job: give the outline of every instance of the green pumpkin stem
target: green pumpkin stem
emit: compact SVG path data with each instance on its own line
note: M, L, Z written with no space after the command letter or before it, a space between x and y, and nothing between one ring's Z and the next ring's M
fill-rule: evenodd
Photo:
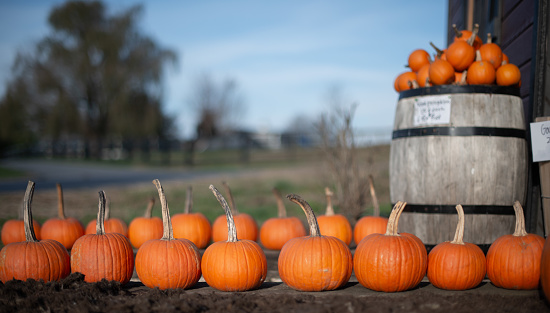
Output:
M286 210L281 193L280 192L277 188L273 188L272 191L275 196L277 202L278 212L278 218L285 218L287 217L286 212Z
M25 238L27 242L37 242L39 241L36 237L34 230L33 220L31 208L32 199L34 193L35 183L29 180L27 187L24 199L24 203L23 216L24 224Z
M152 211L155 201L156 200L152 197L151 197L148 203L148 205L144 214L143 217L147 218L151 218L152 216Z
M372 175L369 175L368 180L369 180L369 184L370 192L372 198L373 204L373 216L378 217L380 216L380 209L376 194L374 187L373 179Z
M387 230L385 234L385 235L390 236L399 236L398 231L398 221L400 216L406 205L406 202L398 201L394 206L392 210L388 219Z
M233 216L231 209L222 194L212 185L210 185L209 188L213 193L225 212L226 216L228 231L228 238L227 242L237 242L238 240L237 236L237 232Z
M156 187L158 192L162 209L163 232L163 236L160 240L174 240L173 231L169 210L169 209L163 188L158 179L154 179L153 183Z
M106 200L105 193L103 190L98 191L99 195L99 201L98 208L99 206L96 224L96 234L99 235L105 235L105 229L104 225L106 209Z
M310 228L310 237L312 237L321 236L321 235L318 223L314 213L310 205L303 199L299 196L294 194L288 194L286 197L291 201L297 204L301 207L305 214Z
M58 196L58 217L63 220L67 218L66 217L64 211L64 206L63 193L62 188L60 183L58 183L56 184Z
M186 198L186 202L184 210L184 214L188 214L191 213L193 205L193 197L192 186L188 186L187 191Z
M519 201L515 201L513 206L514 208L516 220L515 229L513 236L527 236L528 234L525 229L525 220L524 216L523 209Z
M456 244L460 244L464 245L463 236L464 238L464 219L465 221L463 208L460 204L456 206L456 209L458 213L458 220L457 227L453 241L451 241L451 243Z
M333 192L328 188L330 187L325 187L325 193L327 204L325 215L328 216L332 216L335 214L334 209L332 204L332 200Z

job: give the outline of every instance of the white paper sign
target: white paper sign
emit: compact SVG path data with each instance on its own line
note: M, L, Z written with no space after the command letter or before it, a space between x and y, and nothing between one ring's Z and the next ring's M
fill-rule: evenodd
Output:
M415 99L414 108L414 126L441 124L450 124L451 103L451 99L450 95L436 95L434 96L427 96Z
M550 161L550 121L546 121L542 122L530 123L532 147L533 158L533 162Z

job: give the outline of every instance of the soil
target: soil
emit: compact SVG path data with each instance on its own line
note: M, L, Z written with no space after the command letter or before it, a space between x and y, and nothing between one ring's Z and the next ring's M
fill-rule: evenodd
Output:
M375 292L360 285L353 275L347 284L339 290L322 292L302 292L294 290L281 282L277 274L277 252L265 251L268 262L268 277L259 289L245 292L222 292L210 287L203 281L199 281L193 288L186 290L177 289L167 290L152 289L143 285L136 276L127 284L123 286L119 283L104 281L96 283L86 283L82 274L75 273L58 282L28 281L10 281L0 285L0 312L225 312L359 312L499 312L550 312L550 308L540 290L521 291L500 289L486 281L474 289L463 291L449 291L438 289L425 280L416 288L407 292L391 293Z

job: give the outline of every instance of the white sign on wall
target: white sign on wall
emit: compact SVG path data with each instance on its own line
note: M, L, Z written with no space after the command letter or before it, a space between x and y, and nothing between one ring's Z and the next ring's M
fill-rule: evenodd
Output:
M550 121L546 121L542 122L530 123L531 137L533 158L533 162L550 161Z
M451 95L435 95L433 96L427 96L415 99L414 106L414 126L432 125L439 124L450 124L451 104Z

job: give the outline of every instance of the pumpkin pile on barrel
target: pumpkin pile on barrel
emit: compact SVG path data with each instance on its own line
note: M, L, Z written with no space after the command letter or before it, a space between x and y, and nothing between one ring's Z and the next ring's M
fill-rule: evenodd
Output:
M456 35L453 41L446 49L442 50L430 42L430 44L435 51L433 59L425 49L417 49L410 53L407 65L408 70L399 74L394 81L394 89L399 92L409 89L451 84L462 85L476 85L521 86L521 74L517 65L510 63L509 59L498 44L492 42L492 36L488 32L486 41L484 44L478 35L479 26L475 24L473 31L465 30L460 31L453 25Z

